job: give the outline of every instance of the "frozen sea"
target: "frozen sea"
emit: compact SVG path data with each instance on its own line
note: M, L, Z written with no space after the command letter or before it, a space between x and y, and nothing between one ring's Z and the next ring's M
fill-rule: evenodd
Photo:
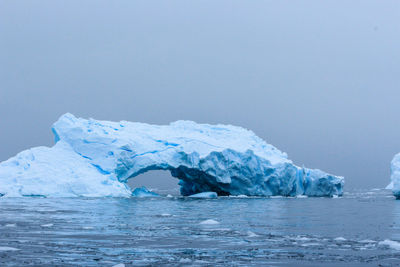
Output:
M216 199L192 199L183 197L133 198L0 198L0 266L113 266L121 263L129 266L300 266L400 266L400 201L396 201L388 190L375 189L346 192L342 198L258 198L220 197Z

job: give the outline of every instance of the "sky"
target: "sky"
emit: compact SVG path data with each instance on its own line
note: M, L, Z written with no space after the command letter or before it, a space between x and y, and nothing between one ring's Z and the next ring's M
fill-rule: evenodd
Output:
M333 174L345 176L347 188L382 188L389 183L390 161L400 148L400 0L323 1L245 1L227 0L177 1L100 1L28 1L0 0L0 162L29 147L54 144L50 128L60 115L70 112L79 117L118 121L123 120L162 124L181 119L205 123L221 123L237 125L253 130L256 134L286 153L297 165L318 168ZM163 185L164 176L157 173L145 177Z

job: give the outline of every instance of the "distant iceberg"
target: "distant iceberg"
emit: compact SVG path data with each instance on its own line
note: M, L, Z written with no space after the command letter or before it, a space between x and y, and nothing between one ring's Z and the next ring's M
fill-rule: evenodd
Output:
M387 189L391 189L393 193L394 196L398 199L400 199L400 153L395 155L391 162L391 180L390 184L385 188Z
M181 194L187 196L204 192L215 192L220 195L272 196L276 195L289 196L303 195L312 196L328 196L341 195L344 183L343 177L331 175L321 171L297 166L287 159L287 155L258 137L251 131L236 126L200 124L190 121L177 121L167 125L152 125L143 123L98 121L93 119L86 120L66 113L52 127L56 144L52 147L38 147L26 150L0 164L0 196L13 197L25 196L70 197L76 196L95 197L109 196L120 197L129 197L132 193L126 182L133 177L152 170L169 170L172 176L178 178Z
M160 197L160 195L147 189L147 188L143 186L138 188L135 188L131 195L134 197L144 198L149 197Z

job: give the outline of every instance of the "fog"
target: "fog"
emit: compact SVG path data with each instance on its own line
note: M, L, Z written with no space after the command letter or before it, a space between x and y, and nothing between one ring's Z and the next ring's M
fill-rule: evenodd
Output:
M181 119L193 120L197 122L234 124L250 129L269 143L286 152L297 165L318 168L336 175L346 176L346 188L362 188L383 187L388 184L390 162L393 156L400 151L400 15L400 1L390 1L181 1L10 1L0 0L0 162L23 150L35 146L54 144L50 128L62 113L70 112L77 116L116 121L123 120L162 124ZM146 176L163 185L163 175Z

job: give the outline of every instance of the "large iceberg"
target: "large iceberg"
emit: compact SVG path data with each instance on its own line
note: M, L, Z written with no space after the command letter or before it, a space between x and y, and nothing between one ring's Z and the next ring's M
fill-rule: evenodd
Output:
M187 196L204 192L215 192L219 195L236 195L269 196L277 195L290 196L302 195L313 196L326 196L341 195L344 182L343 178L320 171L297 166L287 159L287 155L258 137L251 131L236 126L200 124L190 121L177 121L167 125L154 125L124 121L114 122L78 118L68 113L59 118L52 128L56 144L52 147L38 147L26 150L0 164L0 195L12 197L19 196L49 196L54 197L89 196L95 197L104 196L129 197L132 193L126 182L133 177L152 170L169 170L172 176L180 180L181 194Z
M385 188L387 189L391 189L393 193L394 196L398 199L400 199L400 153L395 155L391 162L391 183Z

